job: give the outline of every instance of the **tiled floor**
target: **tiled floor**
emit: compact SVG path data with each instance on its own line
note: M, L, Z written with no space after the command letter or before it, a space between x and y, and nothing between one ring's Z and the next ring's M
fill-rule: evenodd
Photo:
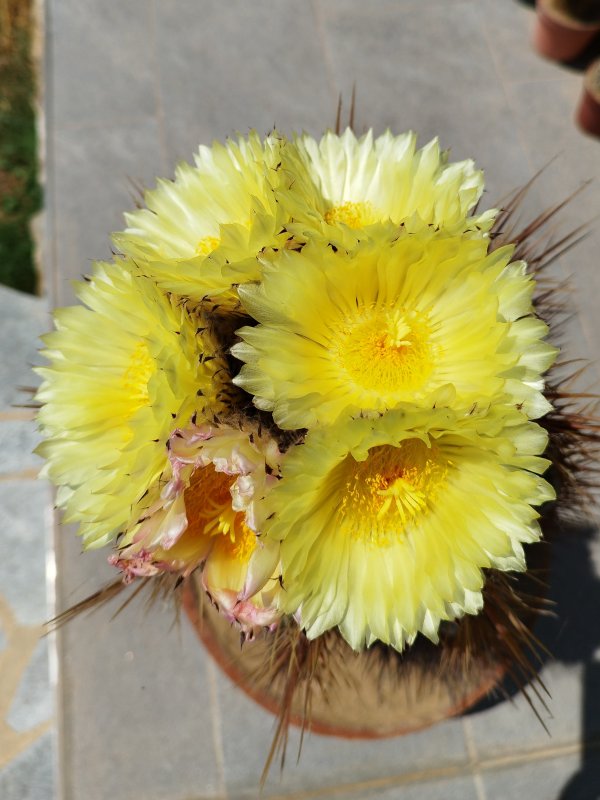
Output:
M55 719L54 696L49 670L52 641L40 638L43 623L51 614L47 579L47 556L51 543L51 495L48 486L36 479L41 460L31 453L37 442L32 410L18 407L30 401L30 396L18 388L33 384L31 364L38 361L36 337L46 329L50 319L46 302L0 287L0 312L2 337L2 362L0 366L0 542L2 556L0 560L0 797L10 800L53 800L55 785Z
M156 175L170 175L178 158L190 158L197 145L252 126L265 133L274 123L284 131L305 129L315 134L333 122L339 91L348 101L353 84L357 86L357 128L419 130L423 143L437 133L456 159L472 156L486 172L490 205L556 155L528 202L534 212L565 196L587 178L600 175L600 143L583 137L570 121L581 83L579 73L538 59L528 45L532 11L514 0L280 0L101 0L46 0L47 247L46 280L53 304L63 304L73 299L69 281L88 270L90 261L110 254L109 232L122 226L121 212L132 206L130 179L151 185ZM112 607L78 619L59 633L60 800L193 800L254 798L273 722L222 676L186 626L171 627L171 610L165 606L146 616L139 602L111 621ZM600 795L598 772L600 701L597 576L581 538L579 548L565 545L555 564L559 621L546 632L559 658L542 672L553 693L549 738L523 702L505 703L409 737L367 744L309 736L299 768L291 757L281 780L275 769L265 789L265 797L495 800L522 797L532 800L596 800ZM579 315L567 328L571 353L595 358L600 340L598 251L600 239L597 230L556 271L573 274ZM63 608L92 592L110 577L105 552L82 554L74 532L64 528L57 539L58 605ZM600 214L600 185L597 180L565 213L566 225ZM7 485L6 514L43 508L43 498L30 502L20 494L38 491L18 483ZM20 793L26 772L17 758L0 775L10 781L8 798L51 796ZM11 417L0 436L15 441L22 452L30 432ZM37 739L36 781L44 781L48 738ZM36 469L24 455L10 470ZM43 703L30 717L38 725L46 720ZM13 535L33 530L33 523L18 521ZM17 708L10 718L15 726L26 712ZM598 389L596 364L589 377ZM599 558L598 543L588 545Z

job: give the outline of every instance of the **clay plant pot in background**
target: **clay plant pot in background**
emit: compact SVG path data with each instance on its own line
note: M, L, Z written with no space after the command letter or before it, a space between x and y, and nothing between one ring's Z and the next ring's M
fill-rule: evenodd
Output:
M578 124L582 130L590 134L600 137L600 58L592 63L586 72L583 87L583 91L576 114L576 119Z
M558 61L567 62L576 58L600 32L600 12L597 1L591 0L536 0L537 15L533 39L535 48L542 56Z

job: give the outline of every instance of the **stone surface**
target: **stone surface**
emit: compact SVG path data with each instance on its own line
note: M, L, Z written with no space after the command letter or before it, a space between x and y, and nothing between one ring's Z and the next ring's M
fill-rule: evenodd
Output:
M123 124L124 120L133 121L155 115L154 30L150 3L145 0L130 0L125 5L117 0L106 0L99 6L91 0L47 0L47 31L50 41L60 41L60 46L52 49L54 75L58 78L51 84L52 96L52 121L56 128L70 126L79 128L91 125ZM93 33L89 26L93 18Z
M528 762L505 769L483 774L482 778L487 798L495 800L512 800L525 797L529 800L600 800L600 762L597 752L590 752L588 757L582 760L577 756L557 756Z
M211 685L207 675L205 655L187 624L176 625L172 603L158 602L148 614L143 602L134 602L121 614L114 617L124 599L117 598L112 603L73 621L62 632L58 646L62 672L58 692L64 715L62 732L63 742L62 762L65 799L84 797L88 800L122 800L139 797L149 800L181 800L199 796L204 798L220 796L222 786L212 713Z
M17 405L30 403L31 395L18 387L30 387L38 384L38 379L31 369L32 365L42 363L38 353L39 344L38 337L49 328L50 319L46 301L40 298L34 297L0 286L0 313L2 337L2 346L0 364L0 412L14 412Z
M313 133L334 124L338 91L343 87L332 84L327 57L315 19L312 2L304 4L301 13L295 0L278 0L276 6L269 0L231 0L224 5L207 0L180 0L175 3L156 3L157 53L158 71L167 153L170 166L178 159L189 160L199 144L255 128L263 135L274 126L285 132L308 130ZM176 48L168 45L173 41L177 42Z
M506 2L494 0L483 0L479 3L483 19L485 39L489 47L500 78L505 84L532 81L556 80L558 75L562 75L562 71L558 72L556 64L539 56L532 46L532 36L535 18L534 9L525 7L525 3L512 0Z
M508 89L510 103L520 123L524 144L532 169L537 171L548 165L541 176L537 190L545 207L565 199L578 189L585 186L584 190L568 204L560 216L561 230L568 231L587 224L586 238L574 249L560 260L559 266L563 276L570 278L573 288L571 309L576 309L580 336L571 345L572 353L589 358L594 362L590 379L591 387L598 391L600 387L597 358L600 339L600 319L597 313L595 299L600 291L600 273L595 267L600 246L600 229L597 221L600 216L600 187L598 180L599 142L586 136L575 127L573 117L581 88L579 75L558 71L559 79L549 82L527 82L511 85Z
M51 733L47 733L0 772L0 795L3 800L48 800L55 797L55 778L54 774L55 752L55 736Z
M593 742L600 733L600 664L596 655L600 640L596 626L590 625L589 610L600 607L600 574L594 566L594 557L600 553L600 541L592 529L571 527L554 545L549 594L556 615L539 619L534 631L553 656L541 672L541 677L550 695L546 699L550 710L546 712L532 694L547 730L542 725L522 696L516 697L513 703L501 703L491 709L470 715L467 723L471 729L475 750L480 758L493 757L513 752L521 753L566 745L581 738Z
M477 792L473 778L469 776L455 778L451 777L432 782L428 781L408 784L403 783L383 788L364 785L347 793L335 794L339 800L481 800L481 796Z
M109 232L122 227L122 212L133 206L128 178L153 186L155 175L171 176L177 159L191 159L197 144L250 128L306 129L315 134L333 122L339 91L347 115L353 83L357 90L357 129L418 130L422 144L437 134L454 159L473 157L486 173L489 191L483 202L493 203L559 154L530 195L529 210L540 212L598 172L600 146L574 129L571 120L580 85L579 74L535 57L528 45L532 11L514 0L411 0L314 0L301 6L291 0L216 3L205 0L133 0L129 3L48 0L47 73L49 239L46 284L55 303L72 302L71 280L90 270L92 259L110 256ZM171 629L171 611L161 607L148 616L133 602L112 622L116 603L70 624L60 635L62 727L60 748L65 800L84 798L187 800L221 796L237 800L255 796L274 721L220 677L187 628ZM297 733L291 735L288 762L281 782L275 768L264 795L283 798L290 792L325 798L333 795L351 798L497 800L526 796L530 800L553 800L571 778L575 787L565 800L594 800L593 752L585 753L579 775L578 741L596 736L600 692L595 655L598 649L586 612L597 593L582 544L558 553L570 580L557 580L561 625L544 631L559 660L543 670L554 696L550 740L522 701L479 711L465 722L469 755L467 759L462 723L455 721L413 736L373 743L345 742L311 735L306 741L300 767L295 766ZM0 583L34 623L41 596L26 598L30 583L21 577L16 544L29 556L33 529L39 530L47 497L41 490L0 484L5 563L0 563ZM0 368L0 411L16 401L15 384L31 382L23 363L35 358L35 335L50 325L41 300L8 296L0 289L6 356ZM596 357L600 333L598 313L597 231L553 270L559 278L573 272L579 316L568 327L569 354ZM57 542L59 608L66 608L114 578L103 552L83 554L71 529L62 529ZM34 797L35 773L17 765L12 773L0 772L1 797ZM565 226L574 226L600 213L599 187L593 186L564 213ZM521 763L523 751L553 753L559 755ZM44 583L42 569L32 563L34 595ZM482 776L471 776L470 758L483 762ZM434 781L429 771L443 764L449 771ZM598 382L598 368L591 369L590 382ZM17 341L28 355L13 353ZM503 768L492 759L507 758Z
M20 625L38 625L47 618L46 554L48 545L48 532L50 501L50 490L44 482L11 481L0 482L0 529L2 537L2 557L0 561L0 594L7 600Z
M72 282L91 272L93 261L111 258L110 232L124 228L123 212L134 207L137 185L149 185L156 173L160 159L158 124L151 118L81 131L72 129L56 130L53 135L52 170L55 195L53 210L56 267L49 270L48 290L57 306L74 302Z
M357 126L359 130L374 126L379 132L388 127L396 132L412 129L418 132L422 144L437 135L443 148L450 148L453 159L473 158L486 173L487 201L495 203L508 192L522 183L528 167L502 85L498 81L495 65L484 36L482 11L478 4L465 0L429 0L426 22L419 0L407 0L401 3L379 3L373 6L345 0L321 3L335 86L349 99L355 83L357 96Z
M0 474L8 474L28 470L38 470L43 462L33 451L39 442L40 438L33 420L0 420Z
M284 771L280 775L277 758L273 763L265 790L266 796L304 790L321 790L326 795L326 789L352 782L386 779L427 770L434 765L438 768L454 764L465 764L467 756L460 720L452 720L425 731L406 736L375 740L352 740L307 733L302 744L301 758L296 764L300 742L299 730L291 727ZM251 700L226 677L219 675L218 693L224 752L226 786L231 797L254 797L274 733L274 717Z
M5 721L16 731L23 732L43 724L52 718L54 714L54 700L50 683L49 670L49 639L41 639L38 643L24 674Z

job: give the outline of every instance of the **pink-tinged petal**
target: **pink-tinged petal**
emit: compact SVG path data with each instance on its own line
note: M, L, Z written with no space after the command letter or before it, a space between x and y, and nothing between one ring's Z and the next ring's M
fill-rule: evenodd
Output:
M134 581L136 577L150 577L158 574L160 570L156 565L152 563L152 554L143 550L129 558L114 554L108 557L108 563L113 566L119 569L123 572L123 583L128 584Z
M280 614L275 607L271 606L264 607L251 601L238 601L235 594L229 590L215 590L211 595L213 601L218 608L220 613L232 624L237 624L249 639L253 636L255 629L264 628L273 628L280 618Z
M187 519L183 495L180 495L168 510L161 523L160 530L161 535L160 542L160 546L166 550L170 549L178 540L188 526L188 519Z
M278 556L260 552L248 567L258 540L253 532L260 531L256 524L254 506L276 482L282 456L277 446L269 436L228 426L192 426L185 429L179 429L170 437L168 465L153 494L143 499L137 520L123 544L127 544L131 558L142 551L150 551L157 571L174 571L186 573L203 563L202 579L208 593L214 596L217 590L230 593L230 605L250 599L251 591L262 587L277 567ZM231 500L221 498L214 507L209 492L223 492L226 485ZM203 526L204 510L208 515L206 519L208 527ZM215 473L221 473L222 479L214 481Z
M133 545L141 545L143 549L150 550L159 547L166 548L165 540L170 548L187 528L187 522L183 494L181 494L172 501L165 504L162 500L150 508L146 517L142 522L132 541Z
M254 497L256 485L256 478L251 475L240 475L231 487L232 503L232 508L236 511L241 511L246 510L248 506Z
M230 622L235 622L235 618L233 612L237 602L237 593L228 589L222 589L214 588L213 591L209 591L205 587L214 603L218 608L219 612L225 616Z
M172 499L185 490L187 483L187 472L190 467L176 458L170 453L169 457L172 470L172 476L161 492L161 500L165 501Z
M234 607L231 613L236 622L241 626L243 630L248 631L253 628L263 628L267 627L272 628L278 621L280 617L280 613L273 606L264 607L258 606L250 601L239 601Z
M280 543L273 540L263 540L259 538L257 541L257 545L249 561L246 576L242 590L238 596L238 601L243 602L247 601L254 595L258 593L275 574L279 563L280 553Z

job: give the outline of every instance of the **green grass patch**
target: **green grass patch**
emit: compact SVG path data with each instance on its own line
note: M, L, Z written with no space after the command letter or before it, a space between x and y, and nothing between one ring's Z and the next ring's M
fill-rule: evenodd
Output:
M31 57L31 0L0 0L0 282L18 290L35 293L37 281L34 262L34 250L29 226L30 218L40 209L42 199L37 172L37 148L34 105L35 81Z

